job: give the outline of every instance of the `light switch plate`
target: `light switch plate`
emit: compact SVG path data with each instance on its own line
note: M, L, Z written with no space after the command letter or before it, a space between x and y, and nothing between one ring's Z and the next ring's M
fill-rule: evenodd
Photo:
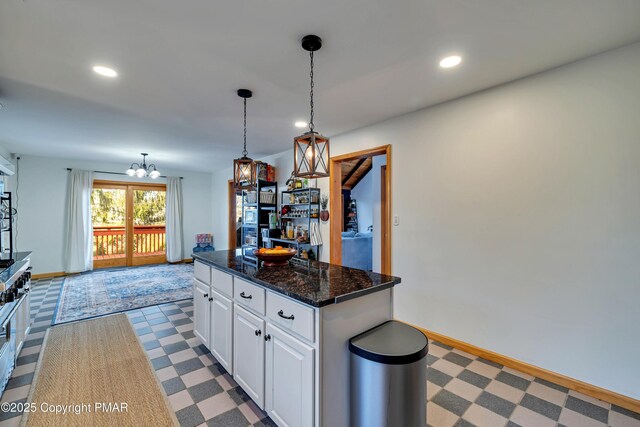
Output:
M397 215L393 216L393 224L394 226L398 226L400 222L399 217L400 216Z

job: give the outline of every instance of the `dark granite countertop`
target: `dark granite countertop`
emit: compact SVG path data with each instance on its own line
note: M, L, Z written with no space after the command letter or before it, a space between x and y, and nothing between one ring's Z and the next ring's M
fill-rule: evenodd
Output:
M294 299L315 307L320 307L341 302L371 293L390 288L401 282L401 278L315 261L311 261L308 266L289 265L278 267L263 267L257 268L253 265L244 262L234 249L230 251L220 251L193 253L193 258L279 293L286 295Z

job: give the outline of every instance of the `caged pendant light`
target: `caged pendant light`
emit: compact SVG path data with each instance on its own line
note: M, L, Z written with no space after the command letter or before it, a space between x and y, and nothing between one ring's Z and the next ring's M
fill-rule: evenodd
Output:
M314 128L314 52L318 50L322 47L322 40L317 35L308 35L302 38L302 47L310 53L310 110L309 131L295 138L294 139L294 173L295 177L304 178L320 178L329 176L329 139L316 132Z
M247 98L252 97L252 92L247 89L238 89L237 94L244 100L244 140L243 157L234 160L234 186L238 189L255 186L256 174L256 167L254 161L247 156L247 128L246 124L247 110Z

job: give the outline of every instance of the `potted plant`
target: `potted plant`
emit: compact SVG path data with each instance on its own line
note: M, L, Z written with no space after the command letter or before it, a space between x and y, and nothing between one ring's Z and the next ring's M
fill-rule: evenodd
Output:
M329 219L329 212L327 209L329 199L328 195L325 193L321 195L320 200L321 209L320 214L320 219L324 222L328 221Z

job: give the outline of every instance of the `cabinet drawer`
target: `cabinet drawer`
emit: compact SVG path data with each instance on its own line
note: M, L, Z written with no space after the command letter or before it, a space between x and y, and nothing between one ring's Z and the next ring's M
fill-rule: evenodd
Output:
M211 283L211 268L207 265L198 261L194 261L194 273L195 277L203 283L210 285Z
M211 275L212 287L216 289L220 293L229 297L233 297L233 277L229 274L213 268L211 270Z
M253 310L261 315L265 315L265 290L260 287L243 280L236 277L234 280L233 292L234 300L240 304Z
M314 310L311 308L271 292L267 292L267 316L271 322L281 327L291 331L308 340L314 343Z

